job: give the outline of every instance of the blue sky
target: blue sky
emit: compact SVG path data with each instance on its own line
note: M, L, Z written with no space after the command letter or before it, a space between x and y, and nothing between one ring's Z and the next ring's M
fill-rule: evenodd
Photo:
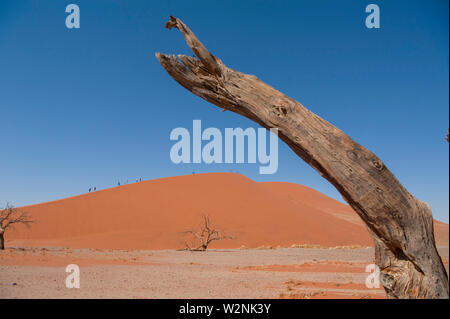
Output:
M435 218L449 222L449 147L444 137L449 124L449 82L448 1L243 1L122 1L62 0L32 1L0 0L0 116L2 131L0 135L0 205L10 202L16 206L52 200L86 192L89 187L106 188L137 177L148 179L193 173L228 171L239 172L256 181L287 181L307 185L341 201L338 192L283 144L279 143L279 169L275 175L258 175L259 164L172 164L168 153L174 142L169 140L170 130L179 126L190 128L194 119L201 119L203 127L258 127L254 123L230 112L224 112L186 91L168 76L154 56L154 52L191 54L179 32L163 28L170 14L180 18L191 28L213 54L217 55L230 67L256 76L298 101L339 128L380 157L409 191L431 205ZM81 11L81 28L69 30L65 26L65 5L77 3ZM381 14L381 29L365 28L365 6L371 3L379 4Z

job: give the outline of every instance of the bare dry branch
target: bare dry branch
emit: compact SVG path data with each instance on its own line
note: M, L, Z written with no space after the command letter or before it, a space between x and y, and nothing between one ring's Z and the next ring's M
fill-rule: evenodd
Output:
M214 228L211 224L210 218L206 215L202 215L201 218L202 219L198 229L197 230L193 229L187 230L182 232L182 234L188 234L192 236L194 240L191 240L190 244L186 241L184 242L186 250L195 251L204 251L207 249L211 242L216 241L228 239L233 239L233 236L221 235L220 231Z
M7 203L5 208L0 209L0 249L4 249L4 235L7 229L12 228L18 224L23 224L28 227L35 222L31 217L26 211L20 210Z

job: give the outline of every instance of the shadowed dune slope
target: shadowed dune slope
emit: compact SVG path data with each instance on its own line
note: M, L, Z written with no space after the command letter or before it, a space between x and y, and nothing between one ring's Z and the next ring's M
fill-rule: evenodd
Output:
M294 244L316 244L324 246L357 245L374 245L365 227L350 207L307 187L290 183L257 183L239 174L227 173L211 173L172 177L135 183L98 191L64 199L20 208L30 213L37 222L29 229L20 226L7 234L7 245L50 246L59 246L75 248L124 249L176 249L185 247L182 231L197 227L200 221L201 214L207 214L217 228L234 238L214 243L210 247L223 248L234 248L243 245L248 247L269 246L290 246ZM439 226L440 237L448 238L448 224L443 224Z

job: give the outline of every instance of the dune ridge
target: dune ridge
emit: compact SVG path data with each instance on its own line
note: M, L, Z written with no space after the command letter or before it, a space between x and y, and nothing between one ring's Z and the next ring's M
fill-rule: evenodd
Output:
M374 246L364 224L350 207L312 189L298 184L278 182L255 182L242 175L233 173L208 173L165 178L134 183L49 202L21 207L32 215L37 221L29 230L21 226L6 234L7 245L40 246L54 246L74 248L117 249L178 249L184 247L182 231L195 227L199 224L201 214L207 214L215 226L234 238L212 243L211 248L237 248L243 246L254 248L264 245L288 247L294 244L308 244L328 247L352 245ZM448 245L448 224L437 222L435 228L437 245Z

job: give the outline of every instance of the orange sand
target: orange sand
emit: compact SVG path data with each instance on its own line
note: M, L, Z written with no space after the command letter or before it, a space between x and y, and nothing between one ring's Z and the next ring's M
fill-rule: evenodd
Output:
M372 241L364 225L350 207L307 187L295 184L274 182L258 183L238 174L228 173L212 173L165 178L130 184L45 203L23 207L37 221L30 229L20 226L6 234L6 246L58 246L74 248L129 249L177 249L184 248L182 231L195 227L199 224L201 214L208 214L213 224L219 229L235 239L212 243L211 247L223 248L252 247L267 245L288 247L294 244L316 244L324 246L335 246L352 245L373 246ZM437 223L436 229L438 242L448 246L448 224Z

